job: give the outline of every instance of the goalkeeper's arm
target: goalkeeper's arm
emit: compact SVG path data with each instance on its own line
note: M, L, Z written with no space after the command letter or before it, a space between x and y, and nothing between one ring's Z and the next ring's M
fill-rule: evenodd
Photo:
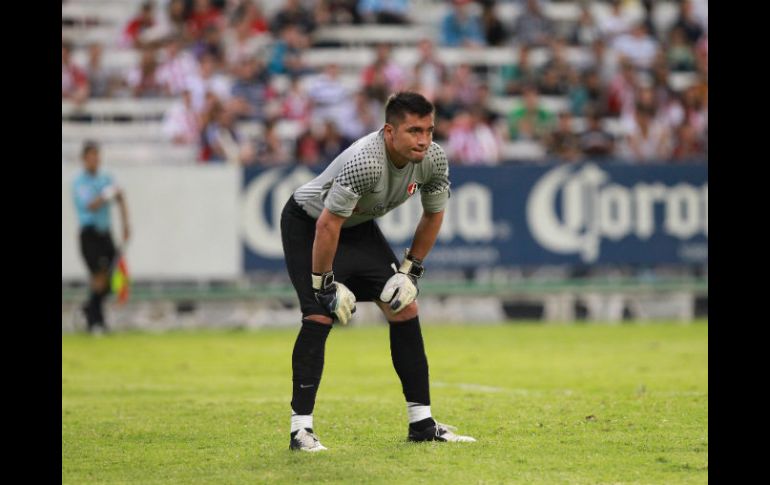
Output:
M443 222L444 210L437 212L428 212L424 211L415 231L412 244L409 250L409 255L420 261L424 261L430 251L434 245Z
M322 305L343 324L347 324L355 310L355 296L346 286L341 283L334 281L332 266L338 245L341 228L346 218L335 214L324 208L316 223L316 231L313 245L312 262L312 282L316 300Z

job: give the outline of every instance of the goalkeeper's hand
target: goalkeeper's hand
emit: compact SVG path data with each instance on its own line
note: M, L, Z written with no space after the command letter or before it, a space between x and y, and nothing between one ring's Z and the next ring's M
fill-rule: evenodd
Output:
M394 313L398 313L415 300L419 293L419 289L417 285L417 280L424 274L424 269L420 260L411 256L407 255L397 273L387 281L381 293L380 298L383 302L388 303L391 309Z
M322 274L312 273L312 284L316 300L321 305L331 314L336 317L341 324L346 325L356 310L356 300L355 296L344 284L334 281L334 277L333 270Z

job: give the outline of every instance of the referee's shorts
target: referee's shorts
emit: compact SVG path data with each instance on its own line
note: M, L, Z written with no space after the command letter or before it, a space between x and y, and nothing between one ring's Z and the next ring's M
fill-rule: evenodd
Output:
M386 282L395 273L390 264L399 265L396 256L374 220L370 220L352 227L341 229L337 250L333 264L335 280L344 284L353 292L358 301L377 301ZM291 196L284 207L281 216L281 233L286 265L292 283L298 295L303 317L313 314L331 316L327 310L316 302L311 282L312 264L312 249L315 236L316 219L309 216Z
M92 274L102 271L109 271L116 255L116 250L111 235L109 231L103 232L98 230L92 226L81 227L80 236L80 249L89 271Z

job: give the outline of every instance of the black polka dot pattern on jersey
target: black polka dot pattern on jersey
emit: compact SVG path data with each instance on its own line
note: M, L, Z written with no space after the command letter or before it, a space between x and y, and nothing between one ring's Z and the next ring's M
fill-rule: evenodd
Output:
M368 192L375 187L383 171L383 164L385 160L384 150L375 144L371 144L361 148L348 163L347 162L335 179L338 184L351 190L360 196Z
M426 160L422 163L429 162L434 168L433 175L431 179L420 188L421 192L430 195L435 195L446 191L449 187L448 170L448 161L445 152L438 145L434 143L426 155Z

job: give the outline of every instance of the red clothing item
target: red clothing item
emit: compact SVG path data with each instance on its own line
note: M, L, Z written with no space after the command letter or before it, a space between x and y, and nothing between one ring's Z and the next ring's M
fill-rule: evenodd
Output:
M251 32L255 34L261 34L269 31L268 24L264 18L255 18L251 23L250 28L251 26Z
M210 25L219 26L222 22L222 15L220 11L214 7L210 7L207 11L193 11L187 22L188 27L192 36L196 38L200 37L205 29Z
M147 22L140 17L134 17L126 26L123 33L125 38L131 41L131 43L135 43L143 31L153 26L155 22L151 20Z
M88 84L87 76L84 70L72 63L68 65L62 65L62 97L65 98L72 96L77 90Z

